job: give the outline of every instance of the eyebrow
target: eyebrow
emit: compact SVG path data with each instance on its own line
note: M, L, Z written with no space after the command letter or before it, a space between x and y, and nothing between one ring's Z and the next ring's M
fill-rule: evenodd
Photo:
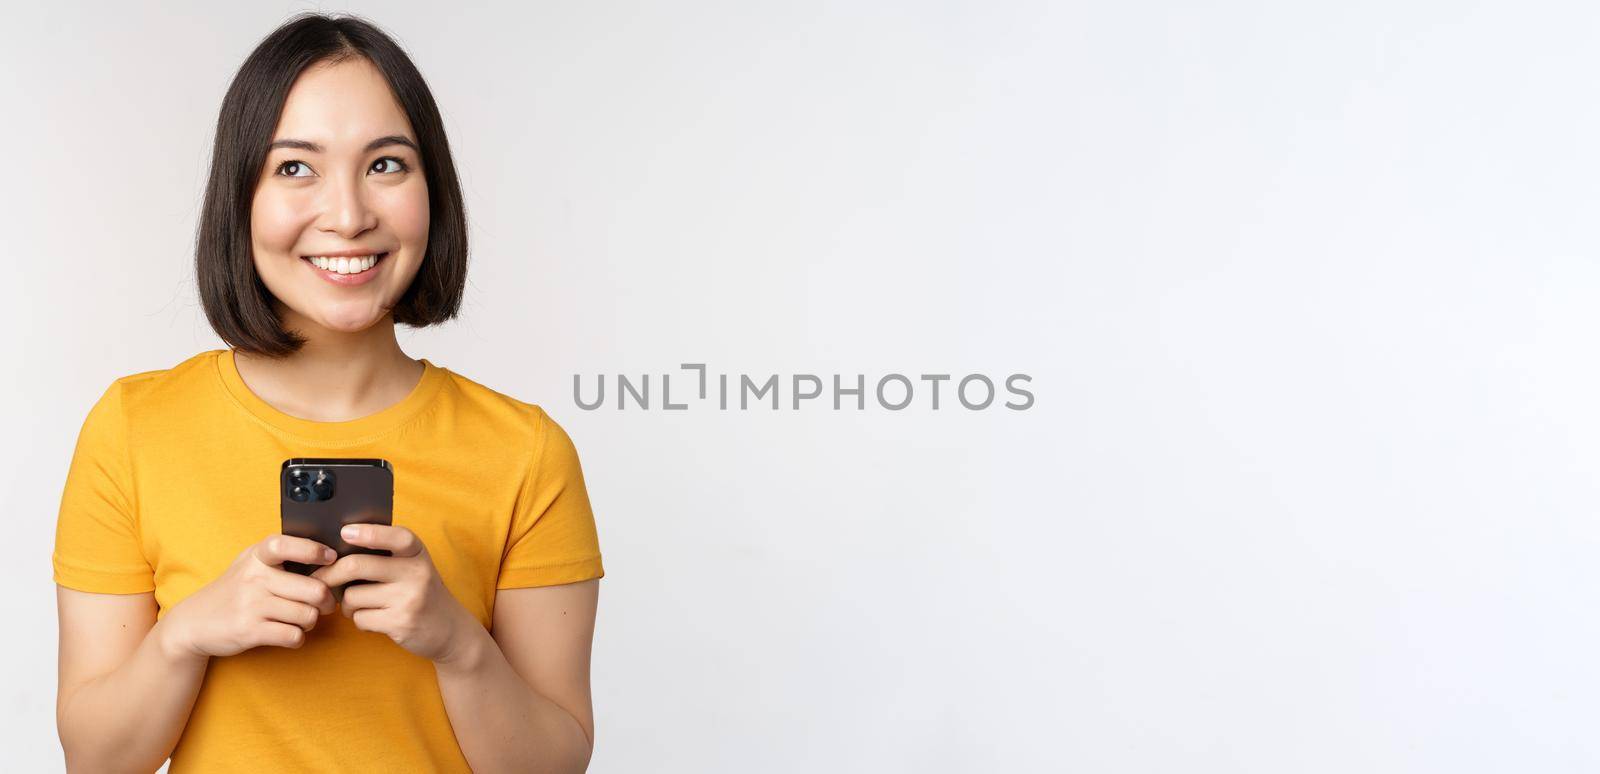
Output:
M368 143L363 152L370 152L379 148L391 145L402 145L408 147L420 154L420 150L413 141L403 136L397 135L390 135L378 138ZM325 150L321 145L309 141L290 138L274 140L269 146L269 151L280 148L291 148L304 150L321 154Z

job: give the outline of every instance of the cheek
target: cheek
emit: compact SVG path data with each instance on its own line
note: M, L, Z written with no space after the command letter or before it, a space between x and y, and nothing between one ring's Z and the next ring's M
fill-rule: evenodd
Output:
M430 221L428 189L419 179L418 184L403 191L397 191L391 206L391 226L403 244L420 250L425 245L428 237Z
M305 226L305 218L302 205L293 198L268 190L259 191L251 204L251 227L252 239L257 250L272 253L288 252L294 248Z

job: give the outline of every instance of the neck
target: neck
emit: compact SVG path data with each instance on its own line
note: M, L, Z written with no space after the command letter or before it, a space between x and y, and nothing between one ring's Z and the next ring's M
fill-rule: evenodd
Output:
M286 327L307 339L299 351L282 358L271 358L235 350L235 363L240 376L252 392L274 407L294 417L316 421L348 421L373 414L404 399L419 382L425 366L402 351L396 338L393 317L388 315L366 329L354 332L336 331L299 319L291 313L282 318Z

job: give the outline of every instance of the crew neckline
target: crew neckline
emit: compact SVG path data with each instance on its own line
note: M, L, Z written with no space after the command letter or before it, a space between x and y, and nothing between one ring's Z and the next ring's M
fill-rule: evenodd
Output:
M407 396L400 401L369 415L349 420L331 422L306 419L287 414L273 406L251 391L237 370L234 349L216 350L215 365L222 387L235 403L257 421L280 434L325 447L350 446L369 442L401 427L429 406L445 381L445 370L422 357L424 371L419 381Z

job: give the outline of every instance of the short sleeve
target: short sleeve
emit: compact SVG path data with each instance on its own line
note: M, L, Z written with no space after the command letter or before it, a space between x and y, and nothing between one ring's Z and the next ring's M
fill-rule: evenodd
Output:
M536 435L536 449L518 495L497 585L501 589L556 585L604 577L595 521L575 445L564 429L541 409L536 409L539 416L539 429Z
M126 419L122 404L122 383L114 382L89 412L81 428L68 471L57 520L53 558L54 581L62 586L88 592L126 594L154 591L154 573L141 548L138 533Z

